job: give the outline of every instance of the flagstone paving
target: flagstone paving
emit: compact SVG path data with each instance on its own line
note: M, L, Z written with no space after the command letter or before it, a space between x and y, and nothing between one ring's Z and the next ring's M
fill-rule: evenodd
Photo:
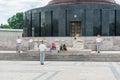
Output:
M75 62L69 61L71 62L63 61L47 61L46 60L45 65L40 65L40 62L38 61L0 61L0 80L120 80L120 62Z

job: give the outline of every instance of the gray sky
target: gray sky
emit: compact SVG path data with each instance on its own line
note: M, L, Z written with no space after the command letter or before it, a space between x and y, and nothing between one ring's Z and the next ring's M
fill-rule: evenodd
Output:
M7 19L13 15L18 12L23 12L30 9L39 7L44 6L50 1L52 0L0 0L0 24L3 23L1 24L6 24L7 23ZM116 0L117 3L120 4L120 0Z

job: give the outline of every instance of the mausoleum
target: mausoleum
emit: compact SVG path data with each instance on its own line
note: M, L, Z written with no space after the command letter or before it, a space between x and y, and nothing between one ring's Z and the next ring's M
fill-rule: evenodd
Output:
M26 11L24 15L24 28L23 35L26 37L32 36L35 37L72 37L76 35L77 34L79 34L79 36L97 36L95 35L100 34L103 36L120 36L120 5L118 4L113 0L52 0L44 7L37 8Z

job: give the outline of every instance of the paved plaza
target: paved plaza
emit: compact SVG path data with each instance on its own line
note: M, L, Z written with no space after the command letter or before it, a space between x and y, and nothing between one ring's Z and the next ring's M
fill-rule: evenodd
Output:
M39 61L0 61L0 80L120 80L120 62L71 62L51 61L47 61L46 60L45 65L40 65Z

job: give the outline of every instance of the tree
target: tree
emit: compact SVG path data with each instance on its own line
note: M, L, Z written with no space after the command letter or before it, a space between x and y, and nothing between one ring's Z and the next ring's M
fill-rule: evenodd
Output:
M8 19L8 23L11 28L14 29L23 29L23 12L19 12L21 13L16 13L16 15L14 15L10 18Z
M7 24L2 24L1 23L0 28L6 28L11 29L11 27Z
M9 25L5 24L4 23L3 28L6 28L11 29L11 27Z

